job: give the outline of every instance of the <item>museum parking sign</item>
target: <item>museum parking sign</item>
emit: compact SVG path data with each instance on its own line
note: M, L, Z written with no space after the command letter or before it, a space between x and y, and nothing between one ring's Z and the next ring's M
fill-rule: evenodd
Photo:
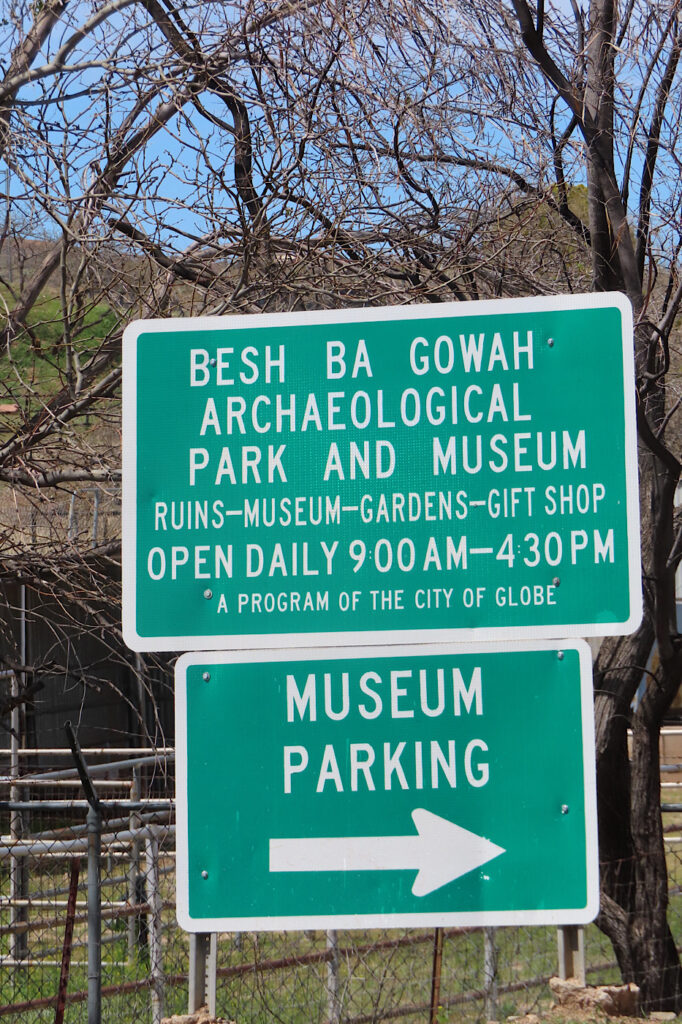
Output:
M454 925L583 924L593 919L599 906L591 655L586 642L538 641L501 646L435 645L290 650L284 658L280 652L193 653L182 656L176 664L178 919L187 931L219 931Z
M124 335L124 637L135 650L240 649L347 643L359 644L619 634L633 631L641 618L641 600L631 308L619 293L451 304L135 322Z

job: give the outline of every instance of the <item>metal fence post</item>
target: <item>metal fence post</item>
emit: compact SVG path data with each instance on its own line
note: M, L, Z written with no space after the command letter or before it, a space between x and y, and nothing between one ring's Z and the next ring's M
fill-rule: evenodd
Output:
M485 1008L486 1020L497 1020L498 978L498 951L495 941L495 928L484 928L484 974Z
M24 708L21 698L25 685L25 674L22 670L20 675L12 671L10 682L12 704L10 716L10 778L19 779L21 772L19 753L22 744ZM10 924L15 925L28 924L29 866L27 857L15 857L10 861L10 896L12 901L10 912ZM28 928L12 932L10 943L11 956L15 961L28 958ZM26 587L22 584L20 588L20 653L22 666L26 666L27 656L26 601ZM22 839L25 832L24 812L13 809L10 813L10 834L13 839ZM21 788L14 783L10 788L10 802L20 802L23 796Z
M434 934L431 989L431 998L430 1005L429 1024L437 1024L439 1012L442 966L443 944L443 927L436 927Z
M132 838L130 848L130 860L128 878L128 898L131 905L137 904L139 891L140 859L141 844L139 839ZM133 962L138 944L139 922L139 915L131 916L128 919L127 929L128 955L129 962ZM131 801L139 801L141 795L139 766L133 766L132 775ZM130 831L134 832L140 827L141 819L138 809L130 812L129 826Z
M28 899L29 893L28 870L28 859L22 855L10 859L10 922L13 927L28 923ZM22 729L22 709L20 703L20 682L16 673L12 673L10 679L12 706L10 721L10 779L18 780L21 773L19 757ZM28 929L13 931L11 934L10 947L12 959L18 961L28 957ZM14 841L23 838L25 832L23 812L12 808L10 815L10 836ZM21 788L15 781L10 786L10 801L14 803L20 802L23 796Z
M88 859L87 885L88 963L88 1024L101 1024L101 851L102 809L94 788L92 778L89 772L71 722L67 720L65 728L74 760L89 806L87 817Z
M326 946L331 955L327 961L327 987L328 1009L328 1024L340 1024L339 969L338 936L337 930L327 930L326 935Z
M101 813L98 806L90 805L87 816L88 850L87 881L87 907L88 981L88 1024L101 1024L101 877L100 868L101 846Z
M163 975L161 929L161 899L158 864L159 860L159 839L154 833L145 840L147 891L147 901L149 906L148 925L150 975L151 980L152 1024L160 1024L163 1013L164 984Z
M567 926L559 928L557 933L558 943L559 975L560 979L575 978L584 987L586 983L585 952L584 945L584 929L579 926Z

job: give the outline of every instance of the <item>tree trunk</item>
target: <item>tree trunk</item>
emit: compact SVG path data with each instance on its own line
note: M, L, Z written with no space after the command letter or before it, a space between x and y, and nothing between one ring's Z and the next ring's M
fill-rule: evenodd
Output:
M631 812L635 859L637 870L634 891L634 907L630 927L633 959L639 976L643 1008L648 1009L679 1011L682 1007L682 973L676 948L667 921L668 895L668 877L660 811L659 720L650 720L644 700L633 720Z
M624 981L640 986L642 1007L646 1010L682 1010L682 973L678 955L667 921L668 877L660 807L660 723L679 685L680 660L665 636L670 592L658 548L672 524L672 480L667 467L648 453L641 457L642 560L645 585L645 611L643 624L634 636L606 640L595 668L595 716L601 875L601 907L598 923L612 941ZM647 661L656 638L664 649L655 675L646 674ZM643 677L647 683L645 692L633 710L631 705ZM632 732L628 750L628 727Z
M607 197L603 189L604 164L615 178L610 141L613 137L614 96L614 58L613 39L616 20L614 0L601 0L590 5L590 13L586 59L587 69L585 92L585 108L592 118L597 131L596 144L587 149L588 211L593 263L593 285L596 291L608 291L622 288L622 275L619 265L618 251L607 209Z

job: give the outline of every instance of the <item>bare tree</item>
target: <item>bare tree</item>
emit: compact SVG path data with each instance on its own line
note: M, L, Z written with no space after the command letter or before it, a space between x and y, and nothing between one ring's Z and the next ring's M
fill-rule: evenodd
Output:
M40 6L15 2L1 32L6 61L0 84L0 147L10 186L0 256L4 356L3 404L0 466L4 579L20 582L64 608L55 634L90 629L127 665L118 622L119 534L93 531L94 499L113 509L119 481L118 433L121 331L134 316L263 311L613 289L626 292L635 310L645 595L645 621L634 637L606 641L599 654L595 692L602 871L601 925L613 941L624 977L641 985L647 1008L682 1008L680 965L666 920L667 880L660 812L658 757L659 725L679 685L681 664L674 603L674 573L682 551L673 502L679 471L678 401L669 378L680 300L679 56L682 43L679 2L596 0L530 4L522 0L383 0L369 4L360 0L234 0L113 0L103 3L51 0ZM661 662L634 711L631 704L654 640ZM84 507L80 531L57 509ZM36 680L42 667L30 664L26 679ZM16 651L5 660L25 669Z
M55 637L35 665L22 666L18 649L6 655L7 665L24 667L27 681L61 670L67 634L98 636L113 659L133 669L119 632L120 533L113 526L120 476L119 425L120 344L123 326L135 317L430 301L545 288L542 249L527 233L539 195L515 170L503 173L503 189L488 167L454 155L472 112L459 110L456 85L466 69L443 69L452 39L445 13L423 11L419 4L340 5L309 0L223 5L212 0L175 5L154 0L118 0L90 5L59 0L36 9L19 3L2 29L8 61L0 86L0 152L6 165L8 190L0 264L4 316L0 470L4 579L29 587L28 615L52 618ZM61 616L50 615L37 595L46 595ZM101 651L76 671L84 679ZM518 254L533 249L527 272Z
M675 153L678 129L676 114L677 76L681 40L678 4L627 5L624 11L608 0L592 1L586 11L574 4L574 25L561 31L546 31L542 2L534 11L522 0L514 0L514 10L524 45L565 114L562 141L579 132L587 191L589 239L594 289L619 289L630 297L636 317L636 352L645 617L641 629L632 637L608 641L602 646L596 671L595 698L602 872L600 924L613 941L624 978L641 985L645 1007L678 1010L682 1004L682 978L674 941L666 921L667 877L660 811L659 732L661 721L680 685L681 660L674 601L674 574L679 558L673 499L680 471L679 448L669 427L677 402L666 394L665 380L670 363L671 334L679 306L679 176ZM632 704L654 639L659 649L660 665L633 711ZM628 754L627 728L632 728L632 754ZM630 76L637 69L634 89Z

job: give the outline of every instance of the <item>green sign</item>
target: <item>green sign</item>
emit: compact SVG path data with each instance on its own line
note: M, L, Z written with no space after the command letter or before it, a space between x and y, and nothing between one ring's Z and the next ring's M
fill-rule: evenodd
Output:
M621 295L594 295L310 313L136 322L124 337L124 636L133 649L240 649L307 644L398 642L617 634L632 631L641 618L641 598L631 310Z
M591 667L588 645L580 641L561 647L550 642L474 650L469 644L292 651L285 662L274 652L262 653L256 663L245 654L198 653L181 656L176 667L178 920L187 931L211 931L460 924L579 924L594 919L599 905Z

